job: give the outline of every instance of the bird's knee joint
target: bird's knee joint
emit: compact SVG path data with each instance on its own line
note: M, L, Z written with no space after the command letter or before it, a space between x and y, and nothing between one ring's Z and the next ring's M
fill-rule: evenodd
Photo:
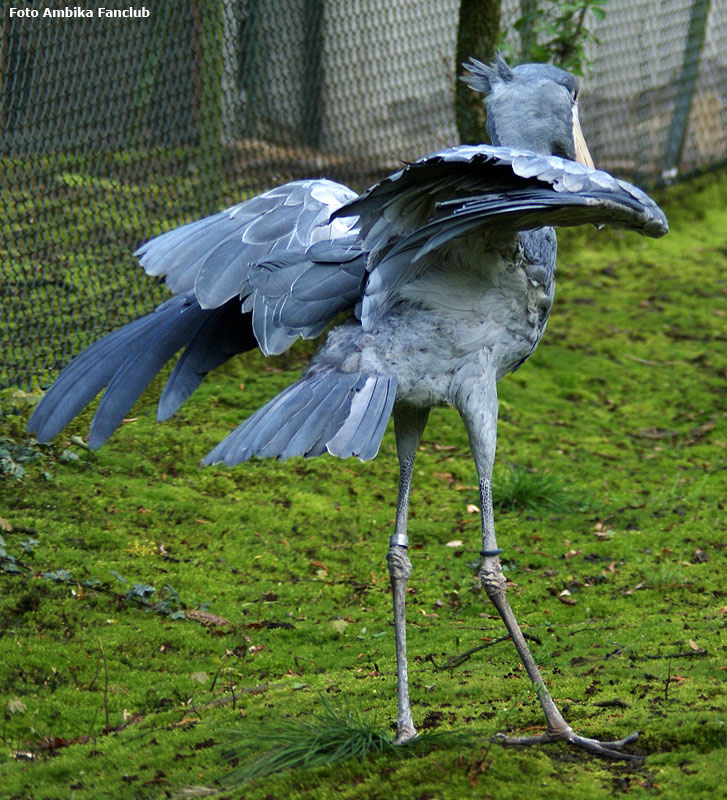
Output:
M387 553L387 561L390 575L392 579L408 581L412 568L411 562L408 556L406 547L396 545L392 545Z
M506 582L498 562L494 564L488 563L489 559L484 559L479 570L479 577L482 585L487 597L491 599L498 595L504 595L506 588Z

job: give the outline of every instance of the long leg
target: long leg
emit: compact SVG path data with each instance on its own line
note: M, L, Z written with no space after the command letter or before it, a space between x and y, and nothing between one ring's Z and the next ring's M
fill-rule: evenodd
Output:
M405 743L417 735L413 723L409 699L405 617L406 587L411 571L411 564L407 552L408 543L407 524L410 492L415 454L428 419L429 409L422 409L402 404L394 408L394 416L397 450L400 466L400 478L395 527L395 533L391 536L387 559L392 589L397 670L398 710L395 743Z
M503 743L520 745L565 741L599 755L617 759L633 760L639 757L620 752L620 749L638 737L638 732L618 741L604 742L577 735L567 723L550 696L506 597L506 582L502 573L495 531L491 489L491 477L495 454L497 413L497 400L494 376L490 376L476 391L458 391L457 405L465 423L478 473L482 516L482 558L479 574L484 590L502 618L536 692L546 718L546 731L542 736L526 737L502 737Z

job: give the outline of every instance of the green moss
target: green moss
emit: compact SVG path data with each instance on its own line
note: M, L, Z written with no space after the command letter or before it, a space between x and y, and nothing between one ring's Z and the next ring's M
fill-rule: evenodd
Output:
M515 611L528 633L539 638L533 649L556 700L579 731L604 738L643 732L634 750L648 756L640 767L598 761L558 746L520 750L487 743L494 732L542 727L541 712L507 641L480 651L454 670L435 669L450 657L503 634L477 583L478 515L470 512L476 481L462 425L453 409L435 410L417 460L410 527L414 567L409 596L410 667L415 722L439 730L464 729L475 744L449 744L410 759L380 757L270 776L221 796L313 798L463 798L715 797L721 791L727 724L724 486L727 473L724 234L727 174L723 171L672 188L662 199L672 222L672 234L656 242L617 232L569 231L562 237L557 303L544 341L529 363L502 382L497 477L506 478L508 465L555 476L561 490L579 501L556 508L498 512L498 531ZM395 673L385 552L394 514L397 467L391 430L372 464L324 459L200 470L198 461L226 432L296 376L311 350L308 345L267 373L258 354L239 359L210 378L174 419L161 426L154 421L154 384L107 447L91 454L70 438L88 432L89 411L34 459L25 460L25 479L0 478L0 533L4 541L0 577L0 779L8 798L155 798L190 786L212 786L233 767L222 758L232 727L254 737L261 719L305 719L320 710L320 692L388 728L395 715ZM22 415L0 420L0 436L22 445ZM104 193L115 187L79 182L71 162L63 173L71 188Z

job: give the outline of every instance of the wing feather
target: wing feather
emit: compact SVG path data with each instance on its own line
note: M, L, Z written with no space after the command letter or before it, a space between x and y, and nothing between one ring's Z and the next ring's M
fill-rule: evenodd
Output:
M217 308L239 293L251 266L272 254L293 248L304 249L319 240L335 241L349 236L356 219L329 221L330 214L357 194L343 185L327 180L309 180L288 183L211 216L158 236L141 246L136 252L141 264L149 275L162 277L173 292L182 293L194 290L202 308Z
M359 215L363 250L367 253L367 269L370 273L365 287L361 313L363 327L370 330L398 298L401 287L417 277L430 264L426 257L445 247L451 240L479 232L501 243L514 238L518 232L549 226L570 226L590 223L631 229L648 236L662 236L669 230L667 220L660 208L641 190L604 172L564 159L501 147L461 145L434 153L406 166L335 211L332 217Z

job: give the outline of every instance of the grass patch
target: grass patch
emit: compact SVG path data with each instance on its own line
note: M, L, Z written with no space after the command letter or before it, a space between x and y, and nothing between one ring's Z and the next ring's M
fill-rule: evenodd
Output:
M507 511L562 511L582 505L576 497L566 489L559 478L548 471L538 472L511 465L498 469L493 482L493 505L496 510Z
M352 759L359 761L378 755L388 755L391 759L425 754L438 745L462 745L468 737L455 732L443 733L424 733L404 745L395 745L390 734L383 733L375 723L369 722L365 715L347 703L342 708L335 708L325 696L320 696L320 710L302 719L285 719L267 722L245 731L235 730L229 732L237 744L223 754L232 763L247 759L247 764L234 770L224 780L224 785L234 785L283 771L335 765Z

